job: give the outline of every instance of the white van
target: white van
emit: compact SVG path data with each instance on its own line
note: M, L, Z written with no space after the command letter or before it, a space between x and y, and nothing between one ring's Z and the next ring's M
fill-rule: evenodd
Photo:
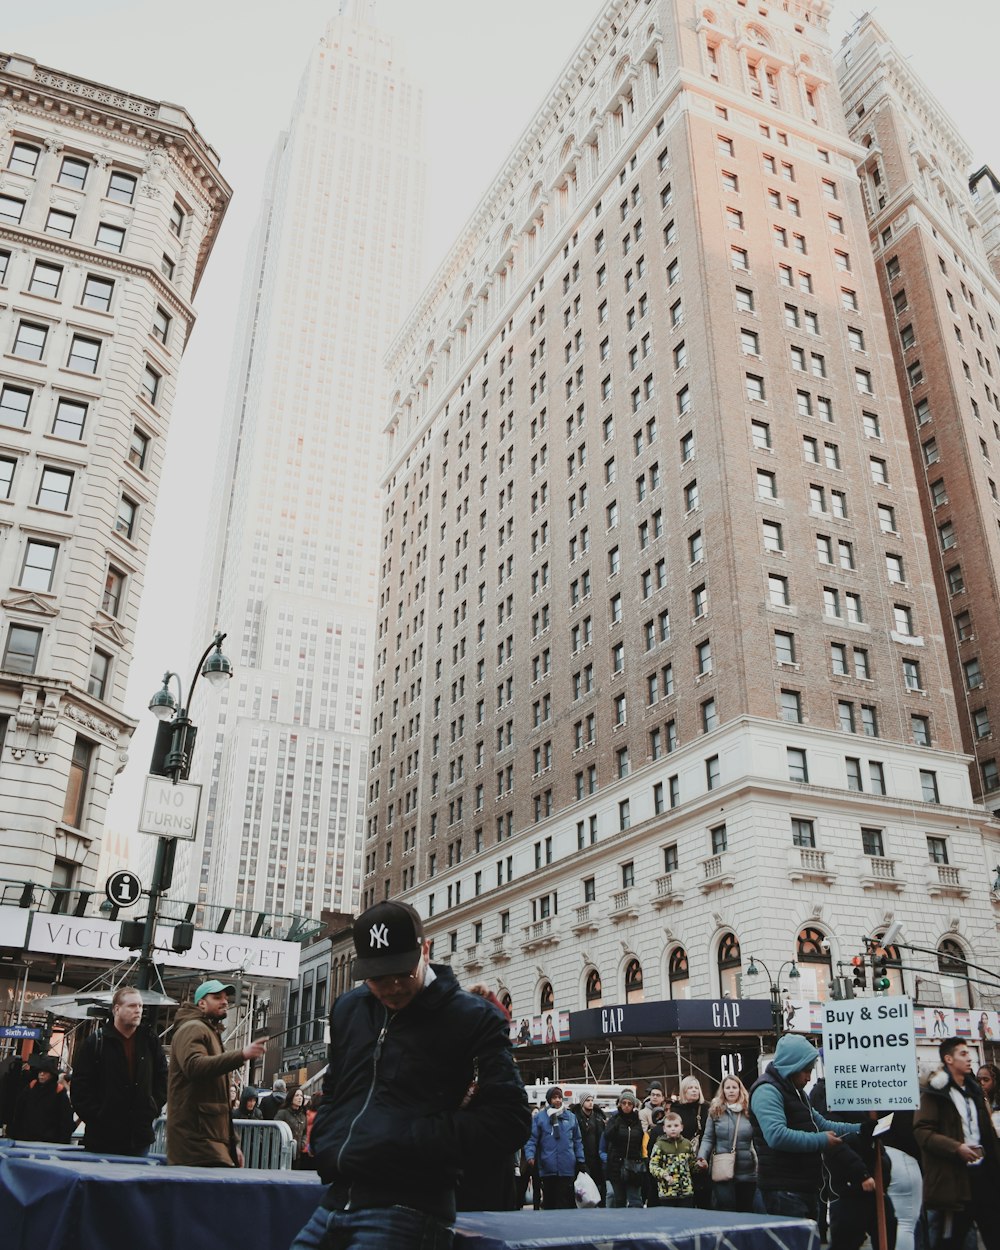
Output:
M544 1106L546 1092L554 1086L558 1086L563 1092L564 1103L566 1107L577 1104L580 1099L581 1092L585 1091L593 1095L597 1104L605 1110L613 1110L621 1093L626 1089L634 1093L636 1088L632 1085L611 1085L597 1084L582 1080L570 1082L537 1082L526 1087L529 1103L533 1106Z

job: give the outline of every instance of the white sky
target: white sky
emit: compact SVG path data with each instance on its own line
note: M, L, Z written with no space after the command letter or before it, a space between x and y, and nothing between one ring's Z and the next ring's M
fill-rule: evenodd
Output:
M246 244L255 220L264 166L278 131L286 124L309 49L338 9L338 0L172 0L166 7L161 0L42 0L5 7L0 33L2 50L22 53L48 66L186 107L205 139L218 151L235 195L197 299L199 319L181 370L126 709L146 725L144 735L133 741L130 765L118 784L110 823L121 831L133 825L152 742L152 718L144 709L165 668L178 668L186 684L205 640L189 638L189 619L198 584L201 530L205 524ZM436 266L581 39L604 0L378 0L379 24L405 41L404 64L424 89L426 149L429 160L427 276ZM836 0L831 30L834 44L868 6L954 120L974 152L974 168L987 162L998 170L994 61L1000 29L997 0L957 0L950 9L933 0L882 0L869 6Z

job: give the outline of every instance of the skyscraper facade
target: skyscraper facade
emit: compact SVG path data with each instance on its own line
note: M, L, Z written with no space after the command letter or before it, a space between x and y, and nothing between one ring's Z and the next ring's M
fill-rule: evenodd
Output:
M122 710L178 367L195 318L192 302L232 193L219 171L219 159L184 110L39 65L26 56L0 55L0 480L0 806L3 810L0 876L63 888L93 888L107 801L114 777L124 766L134 724Z
M357 900L358 867L363 831L378 558L379 481L388 386L382 360L390 336L416 295L421 255L424 168L421 153L421 99L401 68L398 47L366 18L371 5L333 19L309 56L291 121L271 160L258 230L250 255L228 403L225 468L213 543L208 550L205 637L216 627L230 632L226 645L237 672L220 705L206 699L193 716L201 731L195 765L202 768L207 808L201 836L176 874L178 896L232 906L318 916L323 907L349 911Z
M1000 585L1000 286L989 259L996 247L995 222L976 212L989 207L993 183L980 174L976 199L969 184L975 158L955 126L878 23L866 15L839 48L837 67L847 123L863 154L858 167L875 261L911 442L920 497L959 710L963 747L974 758L973 792L989 809L1000 808L1000 759L994 735L1000 724L1000 689L995 676L1000 658Z
M942 955L995 945L982 812L971 795L921 506L856 170L858 151L845 129L828 46L826 4L811 0L750 9L739 0L606 3L394 343L390 465L384 480L383 541L363 902L401 893L429 918L437 955L498 986L518 1015L637 999L736 996L750 955L800 962L803 997L825 997L833 971L894 918ZM970 987L942 974L943 999L959 1002Z

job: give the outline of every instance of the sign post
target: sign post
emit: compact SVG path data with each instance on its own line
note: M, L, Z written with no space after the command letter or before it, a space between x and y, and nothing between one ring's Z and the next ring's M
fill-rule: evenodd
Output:
M920 1101L912 1002L907 996L860 998L826 1004L823 1015L824 1072L829 1111L889 1111L918 1109ZM888 1126L890 1116L877 1127L873 1136L875 1195L880 1250L886 1250L887 1240L882 1154L877 1133Z

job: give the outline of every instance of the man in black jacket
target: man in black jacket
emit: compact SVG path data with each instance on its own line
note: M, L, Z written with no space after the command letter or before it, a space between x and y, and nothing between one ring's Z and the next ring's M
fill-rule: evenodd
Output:
M142 1024L143 1003L140 991L123 985L116 992L112 1001L112 1020L99 1029L86 1040L76 1058L72 1088L74 1110L86 1126L84 1148L93 1152L144 1157L154 1139L153 1124L167 1098L167 1063L159 1040L149 1027Z
M526 1095L512 1058L506 1022L487 1001L460 988L449 966L429 964L429 948L418 913L406 903L380 902L354 922L355 978L366 984L337 999L331 1014L329 1055L322 1102L311 1131L311 1147L320 1177L330 1186L320 1206L293 1242L293 1250L313 1250L334 1244L341 1250L380 1243L396 1250L447 1250L452 1245L456 1179L469 1159L479 1168L502 1165L526 1141L531 1124Z

